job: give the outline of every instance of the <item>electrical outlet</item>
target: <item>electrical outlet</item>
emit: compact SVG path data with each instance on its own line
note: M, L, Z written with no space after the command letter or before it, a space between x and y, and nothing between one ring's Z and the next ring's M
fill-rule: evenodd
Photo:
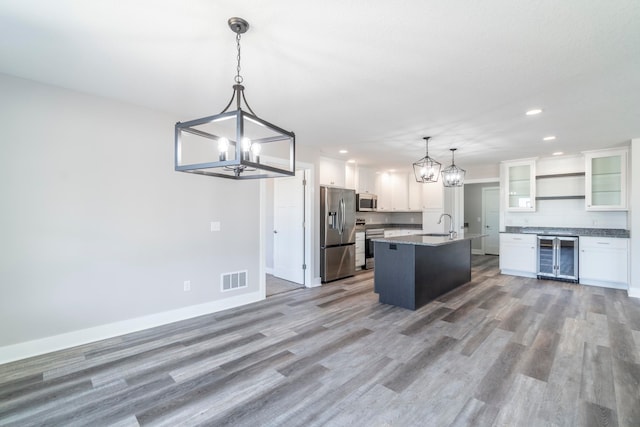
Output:
M183 288L184 286L184 291L187 292L191 290L191 282L187 280L188 281L184 281Z
M211 232L216 232L221 230L221 226L220 222L216 221L214 221L210 223L210 226Z

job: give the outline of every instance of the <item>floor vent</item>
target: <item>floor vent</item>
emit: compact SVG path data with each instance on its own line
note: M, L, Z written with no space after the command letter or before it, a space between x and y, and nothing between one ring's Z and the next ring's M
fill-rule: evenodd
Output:
M245 271L234 272L230 273L223 273L221 276L221 290L224 292L242 288L246 288L248 286L247 281L247 275L248 273L246 269Z

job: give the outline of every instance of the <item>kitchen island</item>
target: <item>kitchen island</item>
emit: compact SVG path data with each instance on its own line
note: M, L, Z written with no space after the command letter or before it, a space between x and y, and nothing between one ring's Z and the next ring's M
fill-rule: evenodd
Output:
M417 309L443 294L471 280L471 240L487 236L482 234L470 234L466 233L452 238L447 235L424 234L383 238L373 240L375 261L374 280L374 291L379 294L379 302L394 305L413 310Z

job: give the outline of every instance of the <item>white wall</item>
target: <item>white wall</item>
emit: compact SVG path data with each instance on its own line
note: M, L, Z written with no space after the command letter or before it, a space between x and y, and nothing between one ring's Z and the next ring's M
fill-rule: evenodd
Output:
M628 294L633 297L640 298L640 233L637 232L640 226L640 138L636 138L631 141L630 165L631 177L630 201L631 205L630 219L630 223L635 227L636 231L631 233L631 282L628 290Z
M0 237L0 359L17 358L70 345L261 299L261 285L259 274L259 182L239 182L173 171L173 134L175 121L194 117L172 117L165 113L0 75L0 115L3 125L0 177L1 210ZM220 292L220 273L248 269L249 287L238 292ZM221 232L210 232L210 221L221 221ZM184 280L191 280L191 292L183 292Z

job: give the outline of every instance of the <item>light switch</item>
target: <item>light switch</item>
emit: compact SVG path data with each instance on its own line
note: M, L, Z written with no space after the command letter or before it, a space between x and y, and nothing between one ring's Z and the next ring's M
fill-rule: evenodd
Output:
M214 221L210 223L211 230L212 232L219 231L220 231L221 227L221 226L220 222L216 221Z

